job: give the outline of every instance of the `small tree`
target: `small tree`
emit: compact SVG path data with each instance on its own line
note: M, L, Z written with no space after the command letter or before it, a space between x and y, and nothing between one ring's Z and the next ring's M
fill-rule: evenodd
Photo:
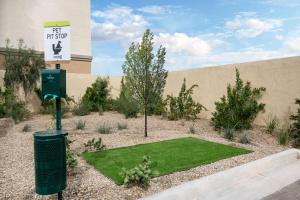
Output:
M264 87L255 88L251 89L251 83L249 82L244 83L240 76L238 69L236 69L236 77L235 86L231 87L230 83L227 87L227 96L223 96L219 102L215 102L216 107L216 111L211 115L213 115L212 120L216 128L226 128L243 129L247 129L251 127L251 124L254 120L259 112L264 110L265 103L258 103L258 99L262 96L262 92L266 90Z
M41 54L38 54L34 49L28 48L24 45L24 41L20 38L18 48L16 51L10 44L10 40L7 38L6 43L5 60L4 64L5 70L4 83L6 88L12 88L13 90L17 89L21 86L24 91L25 95L26 95L34 89L35 89L40 76L39 70L42 68L45 68L45 63Z
M298 108L296 114L291 116L291 119L294 121L292 125L292 137L294 140L294 146L299 147L300 145L300 108ZM298 105L300 105L300 99L296 99L295 103Z
M137 44L132 43L125 57L125 62L122 67L125 75L125 79L134 97L138 102L141 108L143 109L145 117L145 125L144 134L147 138L147 114L148 109L152 102L156 102L156 98L161 96L163 92L166 81L167 76L167 72L164 68L166 49L160 46L155 57L153 53L153 33L149 32L151 31L147 29L143 36L141 44L137 43Z

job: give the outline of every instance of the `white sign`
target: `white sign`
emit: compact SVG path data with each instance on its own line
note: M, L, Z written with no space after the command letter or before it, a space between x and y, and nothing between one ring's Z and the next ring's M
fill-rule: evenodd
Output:
M44 49L45 61L66 61L70 60L71 56L70 49L70 23L67 21L59 21L57 22L45 22L44 25Z

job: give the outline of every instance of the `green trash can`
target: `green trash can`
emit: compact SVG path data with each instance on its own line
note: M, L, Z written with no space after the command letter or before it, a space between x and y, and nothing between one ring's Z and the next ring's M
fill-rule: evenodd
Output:
M40 131L34 133L34 150L35 172L35 179L36 193L42 195L48 195L60 192L66 188L66 137L67 133L63 131L57 130L50 130L48 131Z

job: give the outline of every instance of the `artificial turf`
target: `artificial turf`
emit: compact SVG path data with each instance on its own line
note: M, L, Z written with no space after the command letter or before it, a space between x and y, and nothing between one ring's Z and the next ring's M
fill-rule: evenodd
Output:
M158 176L172 173L173 172L180 171L207 164L220 160L231 157L243 154L250 153L251 151L244 149L208 141L190 137L182 138L152 143L144 144L105 150L94 152L86 152L82 154L83 158L90 164L94 166L100 172L114 181L118 184L122 184L122 179L119 174L123 168L129 169L141 163L143 156L147 155L150 156L152 162L151 169L157 172Z

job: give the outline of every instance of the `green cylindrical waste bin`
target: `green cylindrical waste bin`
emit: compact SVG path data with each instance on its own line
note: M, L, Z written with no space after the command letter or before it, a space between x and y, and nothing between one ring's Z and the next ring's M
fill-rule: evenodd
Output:
M36 193L42 195L47 195L56 193L60 192L66 188L66 141L65 137L67 134L66 132L58 130L51 130L49 131L40 131L34 133L34 149L35 171L35 177Z

